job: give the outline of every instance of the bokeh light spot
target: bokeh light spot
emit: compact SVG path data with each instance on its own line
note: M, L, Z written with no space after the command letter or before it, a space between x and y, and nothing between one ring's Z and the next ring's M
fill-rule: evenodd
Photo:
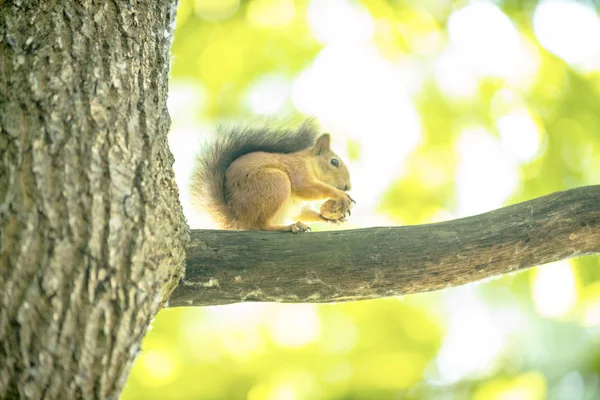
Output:
M534 276L532 286L532 293L536 311L547 318L559 318L564 316L569 313L576 303L578 294L577 284L573 269L568 260L555 262L538 267Z
M600 327L600 282L595 282L597 283L592 284L585 288L585 293L583 297L584 301L583 308L582 325L586 327Z
M507 198L513 193L519 183L517 164L504 155L499 141L483 128L468 128L463 131L458 141L458 149L460 160L456 175L458 204L457 213L460 217L489 211L502 206Z
M312 0L307 11L307 22L312 32L321 42L330 44L334 42L352 42L370 39L373 35L375 31L375 22L369 13L360 4L352 2L348 0L330 0L326 1L318 0Z
M177 367L173 356L174 352L170 349L160 348L155 349L149 349L142 352L138 361L137 362L138 366L137 373L142 376L146 383L153 386L161 386L166 384L175 379Z
M542 46L576 68L580 68L585 71L594 71L600 69L600 19L593 5L584 1L549 0L540 2L535 11L533 19L533 27L536 36Z
M357 204L352 213L358 215L372 209L377 203L380 196L392 180L398 178L404 158L417 146L421 139L421 124L420 117L410 97L410 93L419 85L418 80L408 80L402 68L381 56L372 44L349 46L336 44L325 47L316 58L312 65L297 78L292 87L292 101L296 108L305 114L317 116L325 129L335 132L336 138L343 138L344 133L351 138L363 139L368 134L369 140L361 140L360 159L351 164L353 186L362 188L354 194ZM373 174L373 169L379 173Z
M448 48L438 56L437 61L434 67L434 73L438 87L448 96L452 98L470 98L478 91L478 82L477 78L464 63L461 57L451 48Z
M517 67L521 49L519 34L511 21L497 6L490 2L474 2L452 13L448 21L448 31L451 43L465 58L476 71L483 75L498 76L510 75Z
M496 122L497 128L500 134L500 142L503 149L514 157L520 162L528 162L534 159L538 153L540 145L540 132L536 123L526 110L517 110L498 118Z
M277 308L269 322L271 329L271 334L273 339L279 346L286 347L298 347L303 346L315 340L318 336L320 332L320 321L313 304L295 304L293 305L288 305L284 308Z
M283 106L289 96L290 90L290 84L288 80L281 76L267 75L254 82L247 92L246 102L253 113L261 115L273 115L281 112Z
M446 306L448 310L447 332L438 355L436 364L441 381L446 384L455 382L464 378L473 378L485 376L494 371L497 365L497 359L505 345L505 336L510 329L510 324L501 325L501 321L493 316L489 307L476 293L474 287L465 287L447 296Z
M295 18L295 6L293 0L254 0L249 2L247 10L247 19L252 24L263 27L275 27L280 28L289 24Z

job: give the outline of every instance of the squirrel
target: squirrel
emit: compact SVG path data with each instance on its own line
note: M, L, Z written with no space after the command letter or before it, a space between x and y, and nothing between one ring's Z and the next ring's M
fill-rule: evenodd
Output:
M311 230L304 222L327 222L336 223L345 222L355 201L346 192L351 189L350 174L344 162L330 148L330 134L324 133L317 138L318 130L311 119L296 128L277 129L268 127L218 127L213 138L196 157L189 183L192 205L197 212L208 212L221 228L232 230L256 230L300 233ZM328 199L321 208L321 213L307 208L307 202ZM296 222L286 225L285 218ZM300 209L299 213L293 214L294 209Z

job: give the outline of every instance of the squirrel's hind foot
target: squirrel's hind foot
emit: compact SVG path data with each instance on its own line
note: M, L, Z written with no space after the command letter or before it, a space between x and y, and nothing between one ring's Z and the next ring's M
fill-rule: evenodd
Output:
M295 234L298 233L303 233L312 229L309 226L299 221L289 225L270 225L262 226L259 230L268 231L274 231L291 232Z
M311 228L307 225L299 221L296 222L296 223L289 225L289 227L292 233L296 234L297 233L303 233L307 231L311 231Z

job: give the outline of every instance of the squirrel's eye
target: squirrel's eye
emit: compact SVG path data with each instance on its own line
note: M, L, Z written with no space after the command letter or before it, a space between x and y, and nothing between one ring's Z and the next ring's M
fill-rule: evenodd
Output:
M331 165L333 165L335 167L339 167L339 160L334 158L330 160Z

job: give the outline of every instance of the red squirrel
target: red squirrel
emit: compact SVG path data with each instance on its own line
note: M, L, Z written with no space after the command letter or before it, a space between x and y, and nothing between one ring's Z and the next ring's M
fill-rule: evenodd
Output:
M305 222L328 222L339 223L345 221L349 215L354 201L346 192L351 189L350 174L344 162L330 148L330 136L327 132L318 137L318 130L310 119L294 129L254 128L219 128L213 138L196 158L189 184L192 204L197 212L208 212L222 229L278 231L301 233L311 229ZM321 212L307 209L307 201L328 200L321 207ZM285 224L286 219L297 222ZM301 210L294 214L294 209Z

